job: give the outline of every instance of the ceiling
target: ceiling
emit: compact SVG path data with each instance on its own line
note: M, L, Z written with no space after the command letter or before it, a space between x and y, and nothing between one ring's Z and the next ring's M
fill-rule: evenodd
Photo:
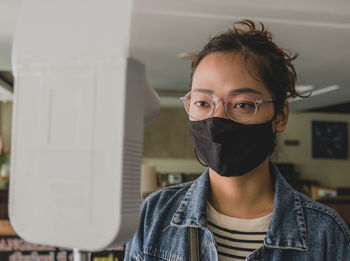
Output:
M350 103L350 2L343 0L334 1L316 0L297 0L293 1L279 0L253 0L249 1L221 0L135 0L132 26L130 54L145 63L148 82L163 96L179 96L188 91L189 82L190 60L178 58L178 54L185 52L189 53L198 52L211 36L226 30L235 21L246 18L263 22L273 33L274 38L280 46L299 54L298 58L295 63L298 75L298 85L312 85L317 89L333 85L339 85L340 89L323 95L318 95L304 100L292 102L291 107L293 111L314 110L318 108ZM10 54L13 30L15 22L16 12L21 0L0 0L0 71L11 71Z

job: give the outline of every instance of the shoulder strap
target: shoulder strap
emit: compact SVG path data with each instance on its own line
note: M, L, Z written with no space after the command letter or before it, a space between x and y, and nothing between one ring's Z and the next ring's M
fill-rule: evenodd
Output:
M189 253L190 261L199 261L199 251L198 234L198 228L194 227L189 227L189 245L190 243L189 250L190 250Z

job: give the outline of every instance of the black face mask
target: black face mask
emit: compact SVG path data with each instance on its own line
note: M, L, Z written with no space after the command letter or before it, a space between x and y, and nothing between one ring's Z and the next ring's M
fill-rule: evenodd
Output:
M229 119L214 117L199 121L189 121L190 132L195 146L195 150L206 165L222 176L232 177L233 176L240 176L247 173L255 168L260 164L272 153L275 146L273 129L272 128L272 120L265 123L248 125L235 122Z

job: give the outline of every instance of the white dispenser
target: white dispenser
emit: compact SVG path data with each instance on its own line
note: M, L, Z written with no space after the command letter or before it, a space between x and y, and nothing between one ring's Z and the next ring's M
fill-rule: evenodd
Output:
M144 123L149 123L159 113L159 99L153 89L145 83L145 66L129 57L130 25L133 1L99 0L22 0L18 18L13 47L13 71L15 78L12 143L12 167L10 181L9 215L11 223L16 231L24 240L35 243L90 251L97 250L124 243L131 238L138 224L140 196L140 171L142 152Z

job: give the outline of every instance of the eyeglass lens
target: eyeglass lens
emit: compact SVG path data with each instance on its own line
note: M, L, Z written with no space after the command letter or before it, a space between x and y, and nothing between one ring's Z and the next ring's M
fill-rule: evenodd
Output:
M243 122L248 121L251 117L255 115L256 111L256 101L255 97L244 93L238 94L233 94L229 96L225 99L225 110L229 117L233 120L239 122ZM215 110L216 105L214 101L213 97L208 94L199 92L192 92L186 96L185 103L185 107L188 114L193 118L197 120L202 120L211 117Z

